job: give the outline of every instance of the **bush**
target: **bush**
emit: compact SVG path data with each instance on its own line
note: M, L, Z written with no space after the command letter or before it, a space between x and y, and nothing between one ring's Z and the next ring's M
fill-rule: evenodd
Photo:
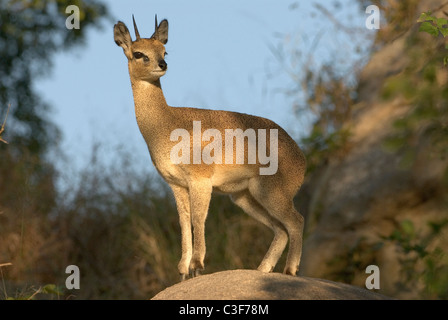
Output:
M180 255L180 230L176 208L171 191L155 173L143 173L132 164L134 159L131 152L118 154L116 164L101 163L96 155L101 152L100 148L95 148L89 164L80 174L76 182L68 180L66 190L56 194L45 189L45 182L35 185L27 183L32 171L30 164L10 163L7 172L2 172L2 176L7 178L12 187L0 195L3 213L0 217L0 247L7 249L0 251L0 263L9 262L13 264L2 269L4 287L0 289L0 296L9 298L60 299L147 299L181 279L176 268ZM273 237L271 231L246 215L225 196L213 196L206 225L206 237L207 249L205 273L237 268L256 268L261 261ZM80 268L80 290L65 290L65 267L74 264ZM47 286L56 288L57 294L45 294ZM5 157L0 157L0 168L6 168Z

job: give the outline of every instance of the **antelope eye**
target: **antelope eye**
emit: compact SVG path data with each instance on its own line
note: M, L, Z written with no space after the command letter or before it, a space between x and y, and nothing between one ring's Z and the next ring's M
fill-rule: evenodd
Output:
M140 52L134 52L133 55L135 59L139 59L143 57L144 55Z
M143 60L146 62L150 61L149 60L149 58L145 55L143 55Z

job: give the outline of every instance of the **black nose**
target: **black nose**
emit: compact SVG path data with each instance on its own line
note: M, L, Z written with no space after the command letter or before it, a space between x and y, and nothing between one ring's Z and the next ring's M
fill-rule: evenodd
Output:
M165 60L160 60L158 64L160 68L164 71L167 69L167 64Z

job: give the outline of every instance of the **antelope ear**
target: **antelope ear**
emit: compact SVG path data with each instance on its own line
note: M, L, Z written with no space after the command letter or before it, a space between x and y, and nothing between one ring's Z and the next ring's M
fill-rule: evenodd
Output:
M131 50L132 40L128 29L124 23L120 21L118 23L114 25L114 37L115 43L123 49L124 53L129 60L132 59L132 54Z
M158 26L157 25L157 15L155 19L156 23L156 29L154 33L151 37L152 38L160 41L161 43L166 44L168 40L168 22L166 19L162 20Z

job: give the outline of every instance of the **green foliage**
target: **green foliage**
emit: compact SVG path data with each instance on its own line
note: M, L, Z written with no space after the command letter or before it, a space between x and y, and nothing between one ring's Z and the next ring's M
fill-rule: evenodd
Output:
M440 34L442 34L445 38L448 34L448 20L444 18L437 18L431 15L431 12L425 12L427 13L422 13L417 21L417 22L421 22L419 29L419 31L424 32L426 32L436 37Z
M88 1L79 0L37 1L13 0L0 0L0 117L3 122L0 128L0 140L11 144L0 143L0 262L9 261L15 262L4 273L4 291L17 293L8 296L19 298L38 298L59 295L59 288L45 283L59 283L60 278L51 276L51 281L38 273L44 271L53 276L56 269L62 268L59 261L55 261L51 255L64 247L57 237L55 221L50 218L57 205L58 196L55 184L57 174L53 164L46 158L50 148L56 149L59 137L59 129L48 120L49 105L35 92L34 84L39 77L50 73L53 57L56 52L73 48L84 43L88 29L100 26L101 19L108 16L105 4L98 0ZM73 4L80 8L81 29L67 31L65 21L68 16L65 12L66 7ZM3 111L3 106L10 106L7 131L5 129L6 117ZM41 271L36 272L36 260Z
M423 283L423 289L420 293L421 298L429 298L448 299L448 256L442 248L436 245L438 238L442 235L442 231L446 232L448 225L448 219L444 219L439 221L432 221L428 222L429 231L424 234L422 230L416 230L414 223L409 220L403 220L395 230L389 235L381 238L387 243L393 243L404 255L399 259L402 277L396 285L402 290L415 290L418 286L419 282Z
M406 58L410 60L404 71L387 79L383 87L383 98L387 100L401 98L411 106L410 111L394 123L394 131L385 142L385 148L401 155L401 162L403 166L409 168L413 165L418 154L422 152L421 145L425 146L425 157L437 157L444 161L448 155L448 100L447 71L441 65L441 60L446 67L448 60L444 39L448 34L448 20L444 18L437 18L429 12L421 14L417 21L420 25L418 31L430 34L434 38L429 38L411 34L407 41ZM402 277L396 285L402 290L415 290L419 283L423 283L423 289L420 293L421 298L433 298L448 299L448 257L442 248L436 245L437 239L448 226L448 219L428 223L429 232L425 233L421 230L417 230L411 220L405 220L389 235L382 240L396 244L403 255L400 259L401 273ZM441 185L448 186L448 164L444 174L440 179Z
M362 274L362 278L364 278L364 272L368 265L377 265L377 263L374 256L376 251L382 247L381 243L372 244L364 237L360 237L351 245L344 245L344 249L339 253L335 254L334 256L327 264L331 271L330 273L326 275L329 279L346 283L353 283L356 276Z
M309 135L301 140L301 144L303 147L307 157L307 162L308 172L312 172L316 168L325 163L332 157L336 158L342 156L348 151L349 147L347 143L350 135L350 129L344 126L350 118L353 104L354 86L349 84L345 78L338 76L334 69L331 65L325 65L317 73L307 69L306 76L302 82L302 86L305 90L307 98L306 103L308 107L314 113L317 118Z
M316 32L319 28L308 33L302 34L288 34L283 36L283 43L279 42L276 46L270 45L271 52L277 60L278 66L273 70L272 75L277 74L280 68L291 80L291 87L281 89L292 100L292 105L296 115L303 119L307 118L308 133L298 142L306 154L308 174L323 165L332 158L343 157L349 148L348 143L350 133L350 129L347 125L351 119L354 102L356 98L357 75L368 54L371 41L350 15L346 16L345 7L354 4L336 2L326 5L316 2L311 6L319 12L311 15L312 19L316 19L315 24L321 26L322 31ZM319 43L325 36L324 29L332 29L335 37L323 46ZM346 46L343 51L338 49L342 42ZM296 6L292 5L289 10L297 10ZM333 45L338 47L331 51Z
M101 18L107 16L106 6L97 0L89 1L73 0L47 1L0 0L0 80L0 106L11 104L11 117L12 125L8 133L8 141L15 141L7 149L17 153L28 152L41 155L45 153L48 146L57 144L59 132L57 127L48 120L49 105L41 99L35 91L33 84L40 76L49 74L51 69L53 56L57 51L78 46L85 41L86 32L93 26L98 27ZM68 16L65 12L66 7L74 3L80 8L81 28L68 31L65 25L65 21ZM5 151L5 146L0 146L0 151Z
M445 38L448 34L448 20L444 18L437 18L431 15L431 12L425 12L427 13L422 13L417 21L417 22L421 22L419 29L419 31L424 32L426 32L432 35L437 37L441 33Z
M63 296L64 292L62 287L59 287L53 284L48 284L43 286L36 289L32 287L26 289L25 291L19 292L14 296L8 296L5 300L31 300L40 299L49 300L60 299L61 296Z
M417 297L424 299L448 299L448 254L439 244L448 230L448 219L427 221L427 228L417 228L411 220L402 220L391 233L385 236L380 236L378 241L367 239L363 237L358 238L353 244L347 245L330 260L327 264L330 270L326 278L347 283L355 283L357 276L365 280L364 270L369 264L380 265L376 260L377 252L387 245L393 245L397 250L400 276L395 284L399 292L414 291Z
M307 159L307 168L308 172L312 172L321 165L333 157L343 156L347 152L349 147L348 142L350 135L350 131L347 129L341 129L337 131L329 133L324 133L318 125L315 125L312 130L311 134L301 140L301 144L304 148Z
M3 269L5 289L0 286L0 296L28 299L34 294L33 299L148 299L165 288L180 281L177 266L181 253L181 242L177 211L171 191L157 176L142 172L132 164L137 162L131 152L117 152L117 163L106 165L97 159L101 148L96 148L86 168L80 172L79 182L68 181L69 189L60 193L56 204L50 205L55 195L45 191L43 186L24 190L27 174L19 169L23 178L16 178L8 192L0 193L0 262L9 261L12 265ZM267 251L273 236L272 231L242 212L227 196L216 195L212 198L206 225L207 252L204 273L240 268L256 268ZM77 265L81 273L80 290L63 290L67 275L64 271L67 265ZM55 286L46 286L49 282ZM279 264L280 271L284 264Z
M89 29L94 26L99 26L100 18L108 16L105 5L98 1L72 1L66 0L48 1L0 0L0 103L2 124L0 137L11 144L0 143L0 262L13 261L13 266L8 268L5 282L15 289L30 286L21 284L32 272L35 261L40 261L40 266L50 274L57 266L47 254L52 251L57 242L52 229L55 225L48 219L57 204L56 178L57 174L53 164L47 158L47 153L51 147L56 151L59 135L58 128L48 120L49 105L43 101L35 91L34 84L42 75L49 74L54 54L60 50L73 48L82 44ZM68 32L65 26L66 7L71 4L76 4L81 10L81 29ZM5 130L6 117L3 112L3 106L10 106L8 121L8 130ZM40 291L49 292L52 288L43 286ZM41 285L52 282L42 278ZM47 247L40 247L41 243L46 243Z
M440 34L444 37L448 36L448 20L445 18L438 18L431 15L431 12L425 12L427 13L422 13L417 21L421 23L419 29L420 32L425 32L437 38ZM444 65L446 66L448 62L448 54L443 59ZM444 47L448 50L448 45Z
M390 150L401 154L403 166L408 167L412 166L423 142L430 145L431 152L428 156L436 156L443 160L448 157L448 101L447 70L441 67L441 61L446 59L444 52L445 46L439 41L434 42L426 38L420 37L416 34L411 34L407 43L406 57L409 61L408 66L400 73L388 78L383 85L382 96L384 100L391 100L399 97L404 99L411 107L408 113L394 123L395 130L385 142L385 147ZM444 33L448 27L445 18L436 18L424 12L418 21L427 22L431 27L420 24L420 31L428 32L429 28L433 28L429 33ZM448 176L448 165L445 172Z

